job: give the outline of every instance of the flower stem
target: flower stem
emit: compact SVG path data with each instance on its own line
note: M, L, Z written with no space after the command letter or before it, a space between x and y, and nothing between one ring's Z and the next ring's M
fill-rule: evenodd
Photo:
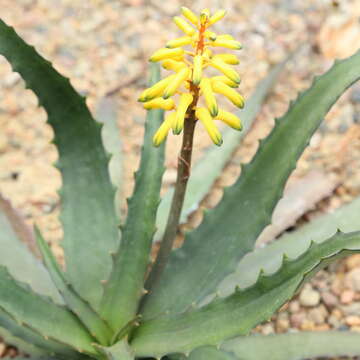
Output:
M194 132L196 123L195 112L195 108L198 98L198 89L196 88L194 92L194 98L191 106L189 107L184 124L183 138L181 150L178 159L178 164L176 184L168 219L161 245L154 264L144 287L150 292L156 287L168 261L178 229L180 218L185 196L188 180L190 176Z

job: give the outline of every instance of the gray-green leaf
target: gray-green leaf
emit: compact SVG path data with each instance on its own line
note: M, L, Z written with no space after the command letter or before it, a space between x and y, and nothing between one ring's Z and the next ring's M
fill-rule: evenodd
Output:
M163 110L150 110L148 114L145 127L144 144L142 149L140 166L135 176L135 188L132 196L128 201L128 213L125 225L122 229L122 239L118 251L114 256L114 264L110 279L106 282L104 295L100 312L116 332L135 317L139 301L143 293L144 280L148 265L153 236L155 232L156 211L160 200L160 193L161 181L164 170L164 144L157 148L153 146L152 139L156 131L163 121ZM160 70L157 64L152 66L150 85L160 80Z
M173 252L159 285L149 297L144 309L144 318L151 318L168 311L175 313L182 312L193 303L199 301L209 294L214 292L220 281L235 270L240 259L252 249L259 234L271 221L272 212L276 204L281 197L285 184L297 161L326 114L332 106L345 90L360 78L360 51L351 57L338 62L326 73L315 80L312 86L292 103L287 113L281 118L276 120L276 125L268 137L261 141L259 148L253 160L242 167L241 175L234 185L225 189L223 198L217 206L206 214L203 221L197 229L187 235L183 247Z
M64 233L63 243L68 277L76 289L96 308L99 304L102 293L101 281L107 278L111 269L111 258L109 253L117 248L119 239L117 226L118 222L114 205L115 191L109 178L108 167L109 158L102 144L101 135L101 125L94 120L86 105L85 99L79 95L71 85L69 80L61 76L51 65L36 52L34 48L26 44L15 32L11 27L0 21L0 54L4 55L15 71L19 73L25 81L27 87L34 91L39 100L39 104L44 107L48 115L48 122L54 130L54 142L59 152L59 159L57 166L62 176L63 187L59 192L61 199L62 212L61 217Z
M282 265L275 273L267 274L261 271L255 284L247 289L236 288L233 294L225 298L218 299L199 309L189 309L186 313L175 315L165 315L144 322L135 333L131 345L137 356L158 356L172 352L187 353L200 346L207 345L217 345L228 339L241 335L246 335L255 326L271 317L274 312L294 295L304 281L308 280L314 273L331 262L341 257L360 251L360 231L347 234L338 233L328 240L320 244L312 243L309 249L296 259L291 259L284 255Z

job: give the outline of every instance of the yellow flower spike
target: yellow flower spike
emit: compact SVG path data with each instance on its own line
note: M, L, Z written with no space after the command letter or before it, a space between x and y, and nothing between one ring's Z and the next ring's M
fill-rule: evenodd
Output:
M237 88L239 85L228 78L229 77L223 76L215 76L210 79L212 83L216 81L219 81L224 83L229 86L233 88Z
M143 104L143 107L148 110L153 109L173 110L175 108L175 104L173 100L174 99L166 99L166 100L161 97L148 101Z
M149 88L143 91L138 100L138 101L142 102L146 102L151 100L157 97L162 96L164 91L169 84L175 79L176 75L177 74L173 74L163 79Z
M185 7L181 7L181 11L183 16L190 21L193 25L198 26L199 20L198 18L189 8Z
M192 80L195 85L199 85L201 81L202 76L203 60L203 55L196 55L194 58L193 72L192 79Z
M233 128L240 131L243 127L240 119L235 115L229 112L219 109L218 115L216 116L215 120L219 120L223 122Z
M165 139L167 137L168 133L172 126L173 122L175 118L175 113L170 113L165 119L164 121L156 132L153 138L153 142L154 146L158 147Z
M212 40L210 41L215 41L217 38L217 34L211 31L208 30L204 32L205 39L206 38Z
M238 65L239 63L239 59L235 56L237 55L231 54L216 54L213 58L215 59L219 59L226 63L227 64L234 65Z
M217 128L209 112L206 108L198 108L196 111L196 117L201 121L213 142L217 145L219 146L223 143L221 134Z
M183 19L177 16L176 15L173 19L175 23L183 32L189 36L190 36L194 35L195 31L195 29Z
M166 44L166 48L176 48L191 44L192 40L192 37L188 36L184 36L173 40L171 40Z
M218 108L216 97L218 93L224 95L238 107L244 107L244 98L233 89L238 87L240 83L240 76L232 66L240 63L235 55L224 52L219 54L212 53L213 47L224 47L230 49L240 49L242 45L229 34L219 35L210 31L209 27L224 17L226 13L223 9L211 14L209 9L203 9L199 16L186 7L181 7L182 17L176 15L173 19L175 23L185 34L166 43L166 47L154 52L149 61L156 62L160 61L164 69L174 71L173 75L167 77L144 91L140 96L139 101L144 102L143 106L147 109L155 109L174 110L165 120L156 133L153 139L155 146L159 146L165 139L171 128L174 134L179 134L183 130L185 121L193 120L191 109L195 109L195 117L203 123L213 142L219 146L222 142L222 137L215 124L218 120L223 122L235 129L240 130L242 127L240 119L234 115ZM218 76L206 77L205 73L209 66L222 72ZM179 96L179 102L177 106L171 97L174 95ZM205 105L198 109L198 101L203 101Z
M215 13L215 14L210 17L209 21L209 25L212 25L223 18L226 14L226 11L224 10L220 10L216 12Z
M162 62L162 67L167 70L171 70L177 72L182 69L186 67L186 65L185 63L180 61L176 61L172 59L167 59Z
M181 56L184 54L184 50L180 48L172 49L164 48L162 48L153 53L149 60L152 62L156 62L169 58L173 58Z
M184 124L185 115L188 108L191 104L193 100L193 96L189 93L185 93L181 95L180 100L176 113L175 119L172 126L174 135L175 134L180 134L183 128Z
M212 89L211 81L207 78L203 78L200 84L200 88L204 96L206 104L209 110L212 117L215 117L218 113L218 107L215 96Z
M190 69L187 67L183 69L182 69L177 73L173 79L173 81L169 83L164 91L163 96L164 100L174 95L182 83L188 78L190 73Z
M225 63L222 60L218 59L211 59L209 64L220 71L231 80L236 83L239 84L240 82L240 77L238 73L229 65Z
M210 46L219 47L223 47L235 50L240 50L242 47L241 43L237 41L228 39L222 39L218 37L216 37L218 38L214 41L210 43Z
M224 83L219 81L215 81L212 85L212 88L214 92L222 94L228 98L234 105L240 108L244 108L244 99L242 95L241 95L232 88L227 85Z

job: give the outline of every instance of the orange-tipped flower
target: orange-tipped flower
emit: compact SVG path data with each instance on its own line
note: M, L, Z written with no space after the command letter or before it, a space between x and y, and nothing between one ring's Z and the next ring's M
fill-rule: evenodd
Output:
M175 110L165 120L154 136L154 145L158 146L164 141L171 128L174 134L179 134L184 127L184 123L195 116L195 120L201 121L213 142L217 145L221 145L222 141L221 135L215 124L215 120L219 120L238 131L242 128L240 119L233 114L218 108L216 94L224 95L236 106L240 108L244 107L244 99L236 90L240 83L240 76L232 66L239 64L238 58L233 54L225 53L221 54L213 53L211 48L222 47L235 50L241 49L241 44L229 34L218 34L210 30L210 26L222 19L226 13L223 9L212 14L209 9L203 9L198 16L186 7L181 7L181 13L184 17L175 16L173 20L180 30L184 33L181 37L168 41L165 48L161 48L152 54L149 61L156 62L161 61L164 69L175 72L144 91L139 97L139 101L143 102L146 109L152 109ZM213 67L223 74L211 77L205 75L207 67ZM205 107L196 107L199 99L204 99ZM185 45L193 49L184 50ZM174 98L179 96L179 102Z

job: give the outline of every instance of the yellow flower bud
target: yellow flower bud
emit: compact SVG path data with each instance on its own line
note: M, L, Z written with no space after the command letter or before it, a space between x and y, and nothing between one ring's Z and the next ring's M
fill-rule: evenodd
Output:
M237 41L228 39L222 39L218 37L217 38L217 39L210 44L211 46L218 47L223 47L235 50L240 50L242 47L241 43Z
M167 59L162 62L162 67L167 70L171 70L177 72L182 69L186 67L187 66L184 62L176 61L172 59Z
M196 55L194 58L194 62L193 75L192 80L195 85L199 85L202 77L203 58L203 56L201 55Z
M186 7L181 7L181 11L183 16L189 20L190 22L196 26L198 26L199 21L198 17L188 8Z
M228 78L229 77L223 76L215 76L210 79L212 83L216 81L220 81L233 88L237 88L239 85Z
M184 50L180 48L173 49L163 48L158 50L148 59L152 62L156 62L164 59L178 57L178 56L182 56L184 54Z
M138 100L138 101L142 102L146 102L151 100L162 95L166 87L173 81L176 76L177 75L173 74L161 80L155 84L151 87L143 91Z
M216 54L214 57L214 59L219 59L226 63L226 64L235 65L239 64L239 59L233 54Z
M189 93L185 93L181 95L178 107L176 113L175 120L174 120L172 125L174 134L180 134L183 128L184 124L185 115L188 108L191 104L193 100L193 96Z
M183 82L187 79L188 79L190 73L190 69L187 67L183 69L182 69L176 74L175 75L172 82L168 84L163 94L163 98L166 99L175 94L177 90Z
M235 115L229 112L219 109L219 110L218 114L215 119L218 120L219 120L225 123L231 127L237 130L242 130L242 124L240 119Z
M212 66L220 71L231 80L234 82L238 84L240 83L240 77L238 73L229 65L225 63L219 59L211 59L210 64Z
M184 46L190 44L192 41L192 37L188 36L184 36L173 40L171 40L166 44L166 48L176 48Z
M149 110L151 109L155 109L172 110L175 108L175 104L173 100L174 99L166 99L166 100L161 97L160 97L152 100L148 101L143 104L144 108Z
M226 14L226 11L224 10L220 10L216 12L215 13L215 14L210 17L209 21L209 25L212 25L223 18Z
M212 51L208 48L206 48L203 53L203 56L208 59L212 58Z
M211 31L208 30L204 32L205 39L206 38L212 40L210 41L214 41L218 38L217 37L216 33L215 33Z
M201 121L213 142L217 145L220 146L222 143L222 138L221 134L217 128L209 112L206 108L198 108L196 111L196 117Z
M210 12L209 9L205 8L207 9L203 9L200 14L200 21L201 25L205 25L208 21L210 16Z
M203 78L200 84L200 88L204 96L206 104L210 112L211 116L215 117L217 115L218 111L218 106L212 88L210 80L207 78Z
M171 113L166 117L164 121L156 132L153 138L153 142L154 146L158 147L165 139L168 134L169 131L175 118L175 113Z
M212 88L214 92L222 94L228 98L234 105L240 108L244 108L244 98L237 92L232 88L222 82L217 81L212 84Z
M220 34L222 35L218 35L217 38L220 40L234 40L234 37L232 35L228 34Z
M181 18L177 16L176 15L173 19L176 25L185 33L189 36L190 36L194 35L195 31L195 29L189 24L184 20Z

